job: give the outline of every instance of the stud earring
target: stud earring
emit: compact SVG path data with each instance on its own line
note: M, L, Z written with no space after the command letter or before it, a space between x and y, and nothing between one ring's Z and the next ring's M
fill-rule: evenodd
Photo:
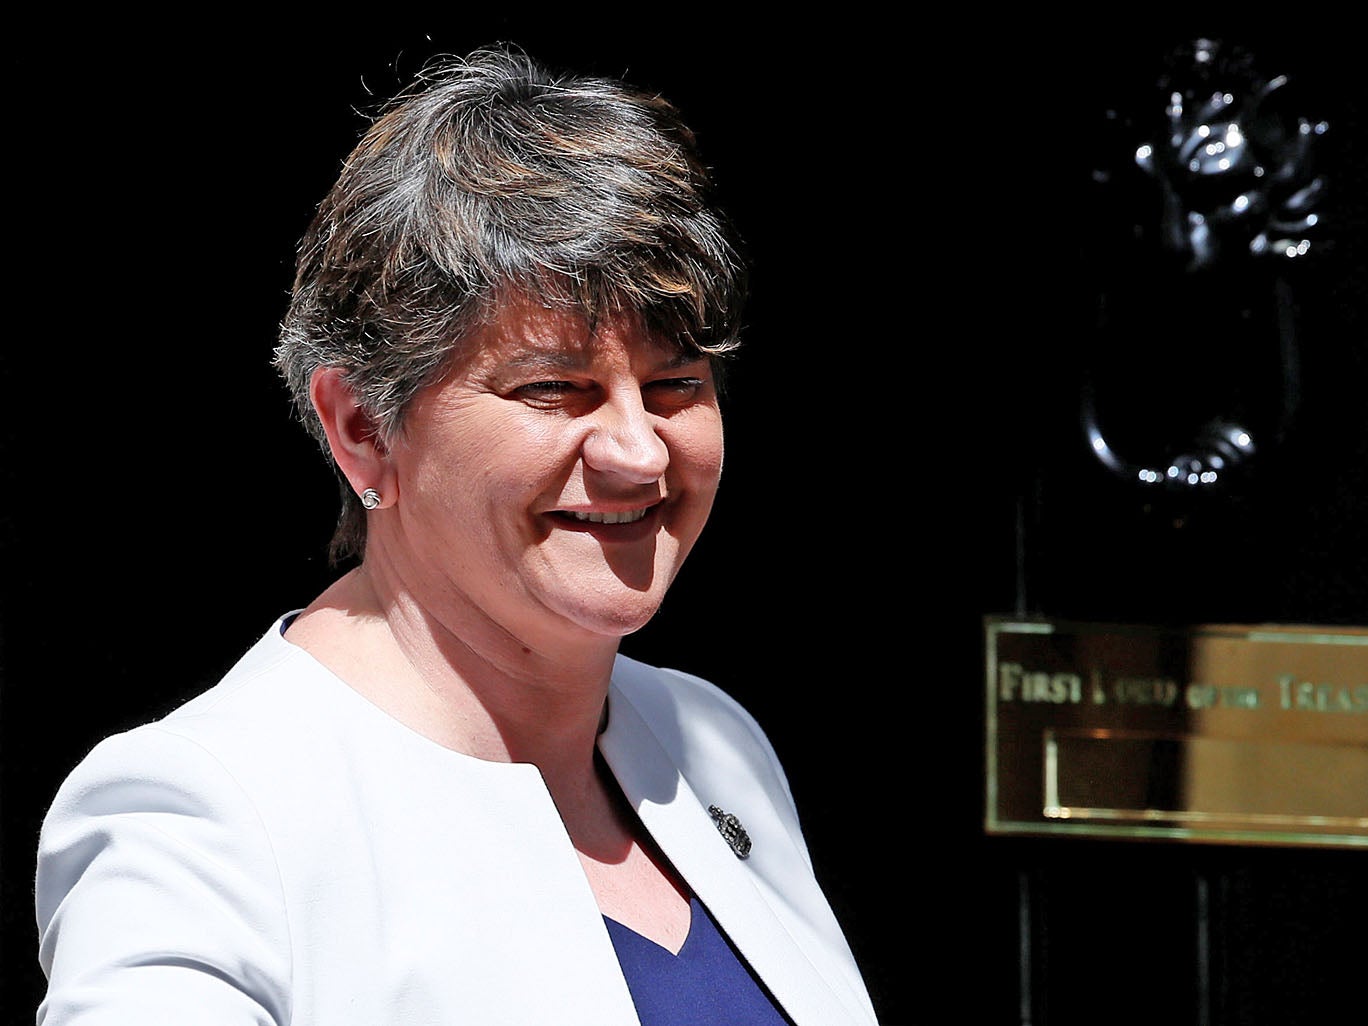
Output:
M364 508L368 510L374 510L380 506L382 499L380 494L375 488L366 488L361 494L360 499Z

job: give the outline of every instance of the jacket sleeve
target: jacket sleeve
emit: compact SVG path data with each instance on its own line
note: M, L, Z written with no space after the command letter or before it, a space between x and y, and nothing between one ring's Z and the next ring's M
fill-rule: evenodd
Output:
M289 1021L290 946L282 890L267 834L253 806L226 769L198 744L158 726L148 726L108 739L95 748L61 786L42 826L37 864L36 899L40 963L48 979L48 991L36 1014L39 1026L98 1023L102 1026L145 1026L156 1023L274 1026Z

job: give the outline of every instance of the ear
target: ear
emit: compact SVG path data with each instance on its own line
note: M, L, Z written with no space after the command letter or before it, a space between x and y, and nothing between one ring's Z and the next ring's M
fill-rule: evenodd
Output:
M314 371L310 380L310 398L322 424L335 462L358 496L368 488L376 489L382 497L382 505L391 505L396 499L396 483L388 455L372 418L359 406L342 370L334 367L322 367Z

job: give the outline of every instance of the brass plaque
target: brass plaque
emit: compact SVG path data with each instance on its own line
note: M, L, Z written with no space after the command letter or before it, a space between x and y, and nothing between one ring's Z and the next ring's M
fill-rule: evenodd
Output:
M989 617L986 621L986 828L990 834L1084 835L1248 844L1368 847L1368 627L1202 625L1183 629Z

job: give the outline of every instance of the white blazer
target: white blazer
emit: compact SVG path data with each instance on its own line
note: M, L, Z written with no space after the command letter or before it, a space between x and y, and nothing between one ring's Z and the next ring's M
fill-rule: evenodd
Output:
M66 780L47 814L40 841L36 895L41 962L50 986L36 1017L40 1026L178 1024L302 1026L639 1026L596 901L537 768L481 761L438 746L387 715L282 636L279 620L219 684L160 721L102 741ZM845 938L815 879L784 774L760 728L738 704L705 680L618 657L600 750L650 834L798 1026L870 1026L876 1016ZM710 804L737 817L753 843L747 858L738 857L712 820Z

